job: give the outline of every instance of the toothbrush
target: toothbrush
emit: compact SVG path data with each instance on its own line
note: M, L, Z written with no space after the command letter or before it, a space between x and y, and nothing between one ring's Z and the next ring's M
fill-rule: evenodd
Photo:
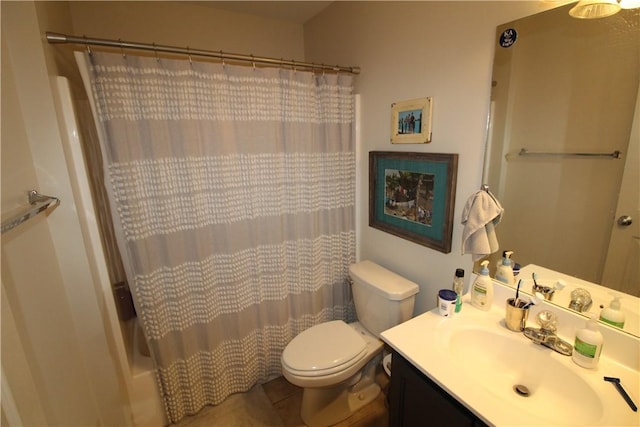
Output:
M560 291L566 287L566 283L564 280L560 279L554 284L555 291L556 290Z
M517 304L519 293L520 286L522 282L522 280L521 278L518 282L516 291L515 300L515 304Z
M523 306L522 309L527 309L534 305L535 305L541 301L544 301L544 296L540 292L536 292L534 295L534 296L531 297L532 301Z
M538 287L537 280L537 275L534 271L532 274L532 276L534 283L535 286Z

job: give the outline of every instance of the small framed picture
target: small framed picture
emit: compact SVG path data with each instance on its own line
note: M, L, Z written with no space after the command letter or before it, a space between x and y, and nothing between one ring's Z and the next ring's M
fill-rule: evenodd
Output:
M410 143L427 143L431 142L431 129L432 97L425 97L401 102L393 103L391 107L391 143L395 144Z

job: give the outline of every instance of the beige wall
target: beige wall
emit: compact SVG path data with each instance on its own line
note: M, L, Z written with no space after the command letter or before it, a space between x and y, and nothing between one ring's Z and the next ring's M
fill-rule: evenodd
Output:
M39 393L36 399L49 425L125 425L130 419L119 403L126 395L114 378L121 376L105 319L105 298L87 262L74 202L47 77L60 73L72 77L76 72L67 47L49 45L41 39L44 30L85 34L89 36L188 46L207 49L362 66L362 74L356 79L357 90L362 96L362 131L363 149L359 193L367 195L366 153L371 150L393 150L460 153L452 253L445 255L368 227L366 197L361 197L359 240L363 257L372 259L421 284L417 313L434 307L436 289L450 286L455 267L472 268L469 256L460 256L460 212L468 196L479 187L488 103L495 26L550 6L549 2L337 2L305 26L295 25L223 11L195 3L127 2L2 2L2 211L23 205L25 191L33 187L62 198L61 207L17 231L15 240L3 236L2 271L3 295L9 303L12 327L8 336L21 342L29 366L12 364L3 346L2 368L18 375L29 369ZM390 146L389 141L389 107L392 102L421 96L434 96L433 142L428 145ZM11 381L16 398L30 386Z
M223 50L229 52L292 59L299 59L304 55L302 25L272 20L213 8L210 2L194 2L122 1L94 2L72 1L70 7L75 34L105 38L109 38L178 46L186 46L209 50Z
M52 411L47 402L42 402L41 397L37 391L42 384L42 379L32 375L29 367L36 355L29 347L29 354L25 348L31 345L27 342L23 344L20 339L20 332L24 333L26 317L18 303L18 292L34 292L33 289L16 288L14 284L14 276L30 271L33 267L28 258L13 270L18 270L16 274L9 267L8 257L13 253L22 253L21 249L11 244L11 237L16 232L9 232L2 236L2 320L2 370L3 380L13 385L13 397L17 405L16 412L24 413L22 421L26 424L44 424L45 418L43 404L47 404L47 411ZM5 191L7 182L17 182L35 186L37 179L24 129L21 125L22 119L20 110L16 107L18 100L12 69L8 66L9 60L4 36L2 42L2 139L2 200L3 212L19 207L25 203L25 195ZM60 277L51 256L42 257L42 251L52 253L50 236L44 228L42 220L38 225L35 220L30 226L34 231L30 233L31 239L24 241L27 245L34 242L28 240L37 239L35 249L32 253L43 261L37 268L46 274L46 281L51 283L47 290L57 292L60 287ZM61 298L55 298L50 306L55 309ZM3 407L3 426L5 417L17 414L6 414ZM34 280L27 280L32 286L37 286ZM70 327L70 319L65 319ZM69 310L65 306L64 313ZM15 306L13 310L11 300Z
M362 95L362 149L359 194L368 194L368 152L374 150L458 153L459 158L452 252L446 254L412 243L368 226L368 197L362 197L359 208L359 242L362 258L368 258L407 277L420 285L415 312L419 313L435 307L437 289L450 287L456 267L465 268L468 283L472 267L470 255L461 256L461 213L468 197L480 188L490 90L494 35L497 25L553 6L553 2L481 2L336 2L305 25L305 52L308 60L361 66L363 72L356 79L357 92ZM425 145L390 145L390 103L425 96L433 96L433 141Z

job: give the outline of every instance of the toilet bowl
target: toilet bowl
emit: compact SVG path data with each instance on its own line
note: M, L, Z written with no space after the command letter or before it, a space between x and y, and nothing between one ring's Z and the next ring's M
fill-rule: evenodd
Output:
M383 357L382 365L383 363L383 368L385 372L390 379L391 375L392 353L390 353Z
M283 375L291 383L304 388L301 415L303 422L310 427L332 425L346 418L351 414L375 399L381 390L375 379L375 371L382 357L383 342L372 335L357 322L348 324L339 320L320 324L304 331L293 340L283 353L282 358Z
M364 261L350 266L354 302L359 321L347 324L340 319L316 325L302 332L291 341L284 350L281 358L283 375L291 383L303 388L301 415L303 422L310 427L327 426L340 422L362 407L374 400L380 392L380 387L375 381L376 368L382 361L383 342L378 338L381 332L411 318L415 295L418 291L418 285L370 261Z

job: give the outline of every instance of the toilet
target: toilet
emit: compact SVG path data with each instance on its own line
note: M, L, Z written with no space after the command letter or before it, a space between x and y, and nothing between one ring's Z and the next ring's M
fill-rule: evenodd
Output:
M375 399L381 390L375 380L376 367L382 360L383 343L379 337L381 332L410 319L413 313L415 295L419 290L418 285L370 261L362 261L350 266L349 270L352 281L352 292L358 321L348 324L341 320L331 321L316 325L300 333L286 346L281 357L283 375L291 383L303 388L301 415L303 421L308 427L327 426L340 422L362 407Z

